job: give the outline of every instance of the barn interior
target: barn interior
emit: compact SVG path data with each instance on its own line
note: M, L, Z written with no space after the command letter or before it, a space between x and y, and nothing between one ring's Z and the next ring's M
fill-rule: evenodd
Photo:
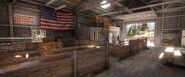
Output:
M185 77L185 35L185 0L0 0L0 77L125 77Z

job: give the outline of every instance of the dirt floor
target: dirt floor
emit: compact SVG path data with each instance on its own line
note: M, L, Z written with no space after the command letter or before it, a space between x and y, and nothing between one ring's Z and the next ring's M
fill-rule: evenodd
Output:
M185 68L174 66L169 66L163 65L159 62L158 57L160 53L165 49L161 47L154 47L156 48L151 48L148 50L142 51L138 54L134 56L121 61L122 62L111 61L116 63L113 64L112 62L110 69L107 70L93 77L185 77ZM112 58L111 60L113 60Z

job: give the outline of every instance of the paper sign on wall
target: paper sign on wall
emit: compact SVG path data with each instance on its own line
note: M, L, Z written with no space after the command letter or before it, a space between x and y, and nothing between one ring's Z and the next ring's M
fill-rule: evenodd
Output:
M37 17L28 15L18 14L14 14L14 24L28 25L36 25L36 18Z

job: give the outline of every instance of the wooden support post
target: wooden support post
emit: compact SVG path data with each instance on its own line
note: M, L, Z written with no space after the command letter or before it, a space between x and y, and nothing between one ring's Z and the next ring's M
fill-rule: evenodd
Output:
M78 76L77 71L78 73L77 62L77 51L75 49L73 52L73 77L78 77L77 74Z
M108 34L105 34L105 49L106 55L105 53L106 57L106 64L108 69L110 65L109 62L109 31L108 30L104 30L107 32L104 32Z
M9 19L10 31L10 37L12 38L14 37L13 28L13 13L12 4L9 4L8 7ZM14 42L14 40L13 39L10 41Z

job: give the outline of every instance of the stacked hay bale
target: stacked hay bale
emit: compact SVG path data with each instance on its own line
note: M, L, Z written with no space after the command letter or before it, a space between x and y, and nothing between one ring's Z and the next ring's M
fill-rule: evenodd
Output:
M40 54L41 58L43 58L43 60L50 60L48 59L52 60L51 56L52 57L57 58L58 57L60 56L52 56L58 52L60 51L56 49L60 49L63 48L63 43L57 42L45 42L47 43L44 42L42 43L38 43L38 50ZM50 57L50 58L49 59L49 57Z

